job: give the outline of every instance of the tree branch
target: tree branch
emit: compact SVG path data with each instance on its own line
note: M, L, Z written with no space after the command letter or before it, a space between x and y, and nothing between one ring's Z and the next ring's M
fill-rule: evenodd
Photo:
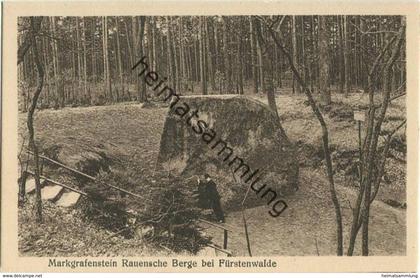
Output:
M342 222L341 209L336 192L334 182L332 164L331 157L329 147L329 140L328 129L325 121L313 97L311 92L302 78L296 67L293 62L293 59L290 53L285 48L280 40L276 35L274 31L267 22L263 20L264 24L266 25L269 32L275 43L287 59L294 75L297 81L302 88L316 117L321 125L322 133L323 146L327 171L328 178L330 186L330 192L335 211L337 224L337 256L343 256L343 233Z
M393 135L402 127L406 124L406 120L404 120L393 130L391 132L388 136L388 137L385 143L384 149L382 153L381 164L379 168L379 171L376 177L376 180L374 186L373 192L371 196L370 203L372 203L376 197L377 193L378 193L382 177L384 175L386 162L391 142Z
M25 55L29 49L32 44L32 35L36 37L41 27L42 19L44 18L40 17L34 17L31 23L33 26L32 25L30 31L26 32L23 39L23 43L19 46L17 57L18 55L17 64L18 66L23 60Z

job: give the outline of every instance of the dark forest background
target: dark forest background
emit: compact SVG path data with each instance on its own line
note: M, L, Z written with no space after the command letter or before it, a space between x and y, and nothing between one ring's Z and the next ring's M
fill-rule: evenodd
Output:
M308 87L327 105L331 100L330 93L337 93L346 95L355 90L365 91L368 84L368 72L377 57L400 28L402 16L314 16L206 16L66 17L49 17L42 21L37 39L42 61L45 66L44 90L38 103L39 108L58 108L66 106L98 105L135 100L145 102L151 97L146 86L130 68L142 57L147 55L149 66L162 77L168 77L167 83L181 94L243 94L280 92L290 89L294 93L301 93L301 88L297 84L288 62L271 37L269 28L282 35L282 41L293 57L293 61ZM32 89L36 84L36 76L33 49L28 49L18 68L19 81L20 109L26 111L30 102ZM400 56L392 67L392 90L405 89L405 50ZM20 18L18 24L19 33L18 40L20 46L30 30L29 18ZM380 77L375 79L375 90L381 90L385 81ZM264 20L274 22L270 28L263 24Z

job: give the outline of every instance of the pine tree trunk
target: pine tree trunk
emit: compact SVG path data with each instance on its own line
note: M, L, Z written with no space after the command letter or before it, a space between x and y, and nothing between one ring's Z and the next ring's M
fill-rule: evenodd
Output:
M48 53L50 53L49 50L48 45L48 40L47 38L43 38L43 54L44 64L46 68L45 73L46 83L45 81L46 92L45 97L46 107L49 107L50 102L51 104L50 95L50 84L49 69L48 71L49 65ZM24 80L23 76L22 75L22 66L19 66L18 68L19 80Z
M151 70L154 70L153 63L154 59L154 55L153 48L154 48L153 43L153 22L152 24L153 18L151 17L147 17L147 43L148 59Z
M365 39L365 35L362 33L360 38L361 50L360 54L362 61L365 61L366 57L367 59L365 52L366 46ZM364 73L361 78L362 80L362 81L364 92L368 92L368 80ZM366 28L365 20L366 19L362 18L360 24L360 28L362 32L364 32ZM368 70L366 62L365 64L364 71L361 72L367 71L365 72L369 71ZM363 62L362 65L364 64Z
M220 59L219 52L220 54L219 37L219 30L217 22L215 22L213 26L214 36L213 38L214 44L214 66L215 78L218 72L220 73ZM216 86L217 88L217 83ZM215 81L216 83L216 80Z
M130 68L136 63L133 58L133 50L132 48L133 46L130 40L130 33L128 25L126 20L124 20L124 24L126 36L126 42L129 59L128 58ZM133 18L131 18L131 21L133 21ZM131 35L132 37L132 34Z
M96 17L92 17L92 21L91 32L92 37L91 54L91 62L92 66L91 79L93 82L94 83L96 83L97 77L97 71L96 62L97 64L96 57L96 46L95 42L96 24Z
M206 16L204 19L205 21L205 35L206 41L205 41L207 52L207 64L209 75L212 91L216 89L215 78L214 68L213 61L214 54L213 53L211 50L210 37L211 37L209 31L209 21Z
M226 93L232 93L233 89L232 82L232 71L230 59L230 53L228 35L227 17L223 15L222 19L223 25L223 48L224 66L223 71L224 69L224 74L226 82Z
M297 67L299 70L298 57L297 39L296 28L297 30L296 23L296 17L294 16L292 16L292 39L293 57L293 62ZM301 90L299 84L297 84L296 79L297 78L293 77L293 92L296 92L301 93Z
M69 102L72 103L75 101L76 87L76 77L77 73L76 64L76 57L75 52L76 54L76 49L74 41L74 30L70 31L71 29L69 28L72 43L71 46L72 52L71 50L72 56L72 65L71 70L72 68L71 75L72 79L71 88L71 97L69 97ZM56 105L58 106L58 101L57 99Z
M80 26L79 17L76 17L76 38L77 52L76 50L77 58L77 89L79 93L79 97L78 102L79 104L83 102L82 101L83 96L80 95L81 90L82 76L82 65L81 48L80 44L81 40L80 31Z
M351 80L350 63L350 59L349 42L350 38L348 30L348 16L344 15L343 30L344 28L344 39L345 37L344 44L344 50L345 60L344 64L345 80L345 86L346 90L345 92L346 96L350 93L351 87Z
M327 20L326 16L319 16L319 48L320 50L319 54L320 88L321 102L322 100L323 105L331 105L331 94L329 86L329 72L328 49L328 35L327 24L326 20Z
M117 46L116 52L118 67L119 78L120 84L120 94L123 99L124 97L124 83L123 76L122 63L121 54L120 37L119 18L120 17L115 17L116 31L116 48Z
M130 30L128 26L127 20L124 20L124 24L126 36L126 41L128 56L128 68L130 68L137 62L135 61L134 60L133 47L134 43L132 44L130 40L130 36L133 36L132 33L130 35ZM129 72L129 74L126 80L127 80L128 84L127 85L127 92L129 100L131 101L132 99L130 92L130 83L131 85L135 79L136 81L136 76L131 72ZM133 18L131 17L130 19L132 24L133 22ZM133 30L132 28L132 32L134 32Z
M173 41L172 24L172 20L170 16L167 16L166 19L168 30L167 43L168 63L168 67L170 74L169 73L170 79L170 83L172 87L172 89L176 90L176 72L175 57L173 45Z
M151 62L153 71L159 72L158 67L157 69L158 59L156 51L157 48L156 45L158 41L156 38L156 19L155 17L152 21L152 55L153 59Z
M258 59L258 66L260 79L261 89L263 94L267 94L266 87L264 71L264 61L262 53L262 42L261 38L262 36L261 31L261 27L259 24L259 22L256 22L256 26L255 27L257 38L256 43L256 47Z
M249 17L250 39L251 61L252 72L253 88L253 93L256 94L258 93L258 71L256 55L256 43L252 17L251 16Z
M339 33L339 45L340 49L339 58L339 70L340 76L339 93L342 94L344 93L345 83L345 54L344 43L343 20L343 16L337 16L338 25Z
M181 84L180 69L181 57L179 56L180 52L178 51L177 50L177 44L179 47L179 42L176 38L176 31L173 31L172 33L173 39L172 43L174 59L175 71L175 83L176 89L177 91L181 91Z
M86 38L86 20L84 16L83 18L83 58L83 71L84 81L83 79L84 85L84 96L85 100L89 99L87 89L87 63Z
M242 39L242 35L241 33L239 37L238 35L237 48L237 58L238 70L237 74L238 76L238 80L239 94L242 95L244 94L244 86L243 81L244 77L243 70L243 56L244 58L243 49Z
M302 73L304 80L306 84L308 83L308 79L306 67L306 59L305 48L306 48L305 44L305 40L306 36L305 35L304 20L304 16L301 16L301 40L302 48L301 52L302 66Z
M64 101L60 95L59 92L59 85L58 66L58 59L57 54L58 56L57 49L57 43L55 40L51 40L51 45L53 61L53 68L54 78L53 76L54 84L54 91L55 103L55 107L58 107L61 102L61 105ZM55 18L54 17L50 17L52 35L55 36L56 34L55 22Z
M311 33L312 49L313 53L316 53L317 49L317 43L315 27L315 16L311 16ZM316 71L317 67L313 61L311 64L310 70L311 68L310 79L311 83L310 81L311 92L314 92L314 86L317 79L317 76Z
M102 17L102 21L103 39L103 53L104 81L105 97L107 97L109 102L113 100L112 95L110 76L109 57L108 50L108 32L107 17L105 16L106 17Z
M184 48L183 35L183 19L181 16L179 19L178 33L179 45L179 50L180 68L179 66L180 74L180 80L179 80L181 84L182 90L185 90L186 78L186 61Z
M200 43L199 51L200 59L200 72L201 90L203 95L207 95L206 73L205 52L205 44L204 25L203 21L205 20L201 15L199 19L200 37L199 41Z
M139 39L138 38L139 46L139 58L146 56L146 52L144 49L144 45L145 27L145 23L146 19L145 16L140 16ZM147 102L147 96L146 85L144 81L140 78L139 77L140 86L139 97L139 101L142 102Z
M194 56L194 60L195 76L194 80L196 81L200 81L200 58L199 47L200 43L199 40L193 40Z

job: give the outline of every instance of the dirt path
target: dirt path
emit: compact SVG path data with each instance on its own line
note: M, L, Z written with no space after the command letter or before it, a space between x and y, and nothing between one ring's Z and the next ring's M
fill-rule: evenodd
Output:
M288 256L309 255L318 256L335 255L336 246L335 239L335 216L326 181L323 181L322 175L302 168L301 175L301 188L295 195L286 199L289 207L280 217L274 218L268 214L268 207L264 206L248 209L246 214L253 256L264 256L271 255ZM405 210L392 208L381 202L374 201L371 208L370 241L370 254L375 255L404 255L406 239ZM228 214L226 222L236 233L230 234L228 248L237 256L247 256L247 250L241 212L233 212ZM348 200L354 200L355 193L348 188L338 187L343 214L345 235L345 244L348 243L348 232L350 228L351 212ZM206 231L214 237L214 241L221 245L223 241L223 235L221 231L210 228ZM360 242L357 241L354 255L360 255Z
M140 105L132 103L108 106L77 108L66 108L58 111L50 110L39 111L36 118L37 136L46 146L58 144L68 151L66 157L77 155L85 150L85 146L90 147L94 144L111 144L118 147L118 151L137 163L141 172L145 174L153 168L159 148L160 136L166 112L165 108L144 109ZM311 168L302 168L300 174L300 188L295 195L287 198L288 208L279 218L272 218L268 213L268 207L264 206L248 209L246 213L248 221L252 247L254 256L263 255L335 255L335 217L323 170L318 171ZM405 210L393 208L376 200L372 205L370 236L370 250L372 255L404 255L406 248L406 239ZM247 255L241 212L232 212L227 215L227 222L237 233L229 237L228 247L237 255ZM314 131L320 129L316 123L312 124L306 130L294 129L296 119L290 113L304 110L293 106L284 105L282 112L286 132L292 140L303 139L305 134L314 138ZM338 184L337 187L341 202L344 221L344 229L347 234L350 228L351 212L349 200L353 201L355 194L350 188ZM23 221L20 221L20 237L30 242L34 234L49 236L42 227L37 234L27 226L30 216ZM391 184L397 190L389 190L384 186L382 191L395 195L405 196L405 186L396 182ZM220 230L209 229L208 233L213 236L216 243L222 245L223 235ZM24 126L25 115L21 113L19 131L24 134ZM278 103L287 103L285 99L299 102L290 96L282 96ZM128 247L115 247L115 254L123 254ZM63 229L61 236L70 234L68 229ZM356 247L355 254L360 254L360 242ZM301 123L309 120L299 114ZM340 132L350 132L348 127ZM63 226L62 223L56 223L55 227ZM349 241L345 233L345 244ZM67 225L75 225L70 220ZM96 245L91 248L96 251Z

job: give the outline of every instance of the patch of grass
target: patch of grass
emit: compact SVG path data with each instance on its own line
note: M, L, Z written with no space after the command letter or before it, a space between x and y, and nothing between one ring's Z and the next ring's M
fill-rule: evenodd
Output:
M103 106L68 108L57 110L48 109L37 111L35 120L36 136L43 152L48 155L76 168L86 167L94 172L101 172L100 177L122 187L146 196L150 196L152 189L163 184L153 174L159 147L166 109L159 106L146 108L134 103L122 103L110 106ZM47 202L43 203L45 219L44 224L38 225L33 219L33 201L30 197L24 208L19 210L19 250L23 256L94 256L167 255L167 237L149 247L138 233L134 233L132 238L124 239L122 235L107 239L110 231L85 218L81 211L61 208ZM324 174L323 170L320 127L309 106L305 104L306 96L282 92L276 96L279 113L286 133L291 141L298 144L301 166ZM357 126L351 119L347 120L349 113L343 121L331 116L325 111L326 119L331 135L330 141L334 152L334 164L337 169L346 165L350 154L358 151ZM381 200L395 199L401 203L405 203L405 162L390 158L387 164L387 173L390 183L383 182L377 198ZM85 189L91 185L86 180L65 174L65 170L58 170L50 166L45 168L45 174L57 178L64 177L68 183ZM367 100L364 94L355 93L346 98L340 95L333 94L333 102L348 107L366 106ZM404 98L399 98L389 108L389 118L396 119L405 117ZM397 153L396 156L404 158L405 134L402 128L397 134L391 150ZM146 205L129 198L124 198L128 209L147 210ZM26 133L26 114L19 114L20 144ZM94 169L79 163L87 158L104 164L100 169ZM389 119L384 125L384 130L391 130L400 123ZM341 191L344 184L344 178L338 170L337 177L337 184ZM266 96L253 96L260 101L266 102ZM318 197L326 202L328 195ZM254 228L261 228L261 223L257 223ZM310 187L315 193L319 189ZM320 215L311 214L314 219ZM166 247L158 247L161 242ZM322 211L323 205L316 208ZM304 191L304 183L300 189Z
M150 251L138 235L130 239L125 239L121 236L109 238L110 232L102 228L91 221L87 221L84 214L79 210L59 207L50 202L43 202L43 209L44 221L41 225L35 221L35 214L34 199L32 195L23 208L19 209L18 216L18 227L19 249L20 254L24 256L99 256L134 255L139 255L146 254Z
M368 95L358 92L353 92L346 97L337 93L332 93L332 106L330 111L322 111L329 130L331 148L336 179L343 184L348 184L349 178L345 173L350 171L357 159L349 159L345 154L358 152L358 127L349 111L368 107ZM275 97L281 121L287 135L291 141L297 144L300 166L323 167L322 135L320 126L311 109L307 104L305 95L292 94L286 90ZM377 199L384 201L390 198L402 203L406 201L406 165L403 159L396 159L390 156L386 165L386 174L389 179L388 183L383 181ZM382 129L382 134L386 135L397 126L406 118L405 97L401 97L393 101L388 108L387 116ZM405 129L401 128L394 136L391 146L391 151L398 153L398 157L405 158L406 146ZM267 103L266 96L252 96L261 101ZM354 178L351 186L357 186L357 178ZM380 94L376 94L376 103L379 103ZM364 128L362 124L362 139L365 135ZM340 170L346 164L347 169Z

